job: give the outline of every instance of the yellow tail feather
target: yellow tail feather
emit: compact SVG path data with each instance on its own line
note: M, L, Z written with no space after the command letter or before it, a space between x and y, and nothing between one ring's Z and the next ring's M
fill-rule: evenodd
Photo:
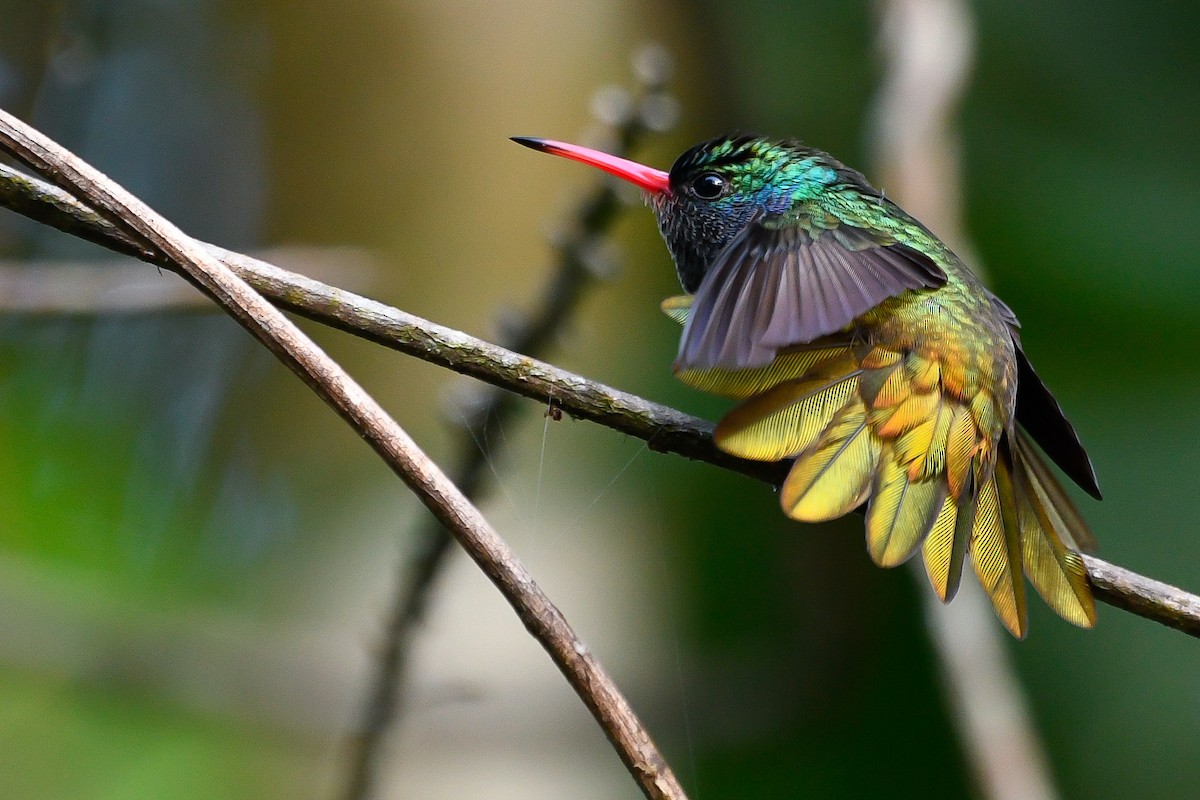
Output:
M819 364L849 353L849 346L834 339L792 348L780 353L776 359L766 366L741 369L681 369L676 372L676 377L687 386L704 392L737 399L749 398L790 380L803 377Z
M947 493L945 481L938 477L931 479L915 481L909 479L907 466L901 462L891 446L884 446L877 471L866 518L867 547L872 558L879 566L890 567L904 563L917 551L942 514Z
M781 489L781 506L788 516L799 521L816 522L832 520L849 513L867 498L880 452L879 442L867 429L866 412L861 402L856 399L841 409L826 428L816 445L798 456Z
M963 497L965 487L973 484L973 461L979 434L968 408L960 405L954 411L945 443L946 463L946 477L951 495L957 498Z
M1027 630L1027 610L1024 581L1019 565L1022 564L1017 510L1010 470L1004 458L997 461L993 476L984 482L980 490L970 546L972 561L978 578L990 597L997 615L1008 630L1017 638L1023 638Z
M953 598L960 585L966 551L974 521L974 497L971 492L958 500L947 494L940 512L923 546L923 560L930 583L941 600L946 603Z
M691 295L679 295L665 298L660 304L660 308L664 314L681 326L686 324L694 297Z
M714 432L714 440L723 451L748 459L767 461L793 456L811 447L833 418L856 394L858 372L854 360L847 355L824 363L803 379L788 381L747 400L724 417Z
M1025 433L1019 433L1016 438L1016 448L1026 469L1031 485L1044 508L1056 514L1055 528L1063 545L1085 552L1093 552L1096 544L1093 535L1072 501L1046 464L1038 455Z
M1022 553L1025 573L1041 597L1062 618L1080 627L1089 628L1095 624L1095 604L1090 589L1086 567L1078 554L1067 549L1062 540L1079 537L1079 530L1071 531L1059 505L1052 503L1042 481L1047 478L1054 481L1023 434L1018 436L1015 465L1018 498L1023 501L1019 507ZM1061 493L1063 489L1055 484L1054 488Z

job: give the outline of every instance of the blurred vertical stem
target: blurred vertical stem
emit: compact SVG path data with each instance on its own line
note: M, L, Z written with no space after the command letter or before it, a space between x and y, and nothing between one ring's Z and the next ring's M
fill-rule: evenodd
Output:
M454 538L432 517L413 534L418 542L418 557L403 564L367 695L361 722L352 739L344 800L364 800L373 794L383 742L398 715L414 627L422 621L437 578L453 549ZM602 243L624 204L612 180L604 179L580 202L555 240L558 261L530 312L521 319L504 318L499 343L505 348L528 356L539 357L553 345L589 288L612 271ZM601 127L598 145L615 154L625 155L646 133L666 130L674 124L676 101L664 89L672 65L664 48L651 44L632 57L637 86L632 93L614 86L597 92L592 109ZM451 480L468 498L475 499L486 489L487 465L492 462L491 434L514 420L521 398L495 386L487 386L470 397L453 414L459 453Z
M963 0L886 0L880 7L880 43L885 77L873 109L871 129L879 184L980 271L978 258L970 258L961 223L959 140L951 122L967 82L973 51L973 19ZM1057 796L1038 733L1032 722L1023 689L1008 658L982 591L968 581L953 605L942 605L925 585L921 567L917 566L931 642L942 664L943 682L967 760L973 771L982 796L991 800L1053 800Z

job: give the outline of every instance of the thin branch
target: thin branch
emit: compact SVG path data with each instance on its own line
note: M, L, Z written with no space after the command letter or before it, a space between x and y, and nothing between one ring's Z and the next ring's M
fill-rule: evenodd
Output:
M1097 599L1133 614L1157 621L1200 639L1200 597L1168 584L1141 575L1088 554L1082 554L1089 573L1089 578Z
M400 693L404 687L412 629L422 621L435 582L451 553L452 538L435 519L427 519L416 532L417 557L404 565L406 574L397 583L376 664L376 672L368 687L362 723L351 741L348 778L343 796L347 800L359 800L370 796L385 737L399 713ZM556 237L557 262L530 314L523 319L508 319L503 326L500 344L507 349L534 357L548 350L580 303L585 292L606 270L598 246L623 205L612 180L603 180L588 194L569 217L566 229ZM517 396L498 387L487 386L454 414L452 438L457 441L458 457L450 478L468 498L476 499L487 488L488 465L494 457L492 431L506 429L520 408ZM615 87L599 92L594 104L605 129L606 149L622 154L651 126L660 127L643 112L670 101L662 90L670 67L661 48L650 46L635 57L635 67L642 85L635 96Z
M0 110L0 148L96 208L128 234L129 241L145 242L147 251L157 253L184 272L284 362L361 435L455 537L508 600L529 631L537 638L591 711L648 798L682 798L686 797L649 735L613 682L496 532L395 421L360 386L280 312L206 248L195 242L108 178L38 132Z
M695 459L778 486L785 476L789 464L745 461L720 452L711 441L712 424L677 410L613 388L372 300L212 245L201 245L260 293L285 308L313 320L544 403L551 401L572 417L589 420L646 441L650 449ZM1200 597L1091 557L1086 559L1098 600L1200 638ZM11 208L12 183L27 187L15 189L30 216L60 229L84 233L88 239L170 269L173 262L135 243L87 208L51 186L23 175L12 182L13 171L0 165L0 204Z
M172 312L219 312L210 299L185 281L169 280L128 259L47 261L0 263L0 313L36 316L149 314ZM293 246L273 249L257 256L284 264L307 273L315 271L321 280L363 286L374 269L366 252L358 248Z

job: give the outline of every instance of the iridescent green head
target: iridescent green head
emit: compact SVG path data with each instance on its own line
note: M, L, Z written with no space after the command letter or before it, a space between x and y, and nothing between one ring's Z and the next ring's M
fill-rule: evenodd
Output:
M781 214L812 199L833 184L848 181L865 184L861 176L820 151L806 147L795 140L773 140L753 135L721 136L702 143L681 154L668 173L579 146L539 139L515 138L521 144L596 166L645 188L685 291L694 293L716 257L751 221Z
M669 173L669 191L650 196L661 232L672 254L685 290L694 293L715 258L735 236L754 220L784 214L839 181L844 167L823 154L792 140L777 141L755 136L744 135L733 137L718 137L691 148L678 158Z

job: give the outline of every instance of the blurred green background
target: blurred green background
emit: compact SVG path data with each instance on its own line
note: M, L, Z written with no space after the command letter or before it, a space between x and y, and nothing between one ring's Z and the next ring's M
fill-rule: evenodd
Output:
M390 596L423 512L365 446L231 321L198 310L145 315L0 316L0 797L54 798L325 798L337 795ZM872 3L406 2L402 0L0 0L0 102L90 160L197 237L249 251L280 244L363 247L376 267L349 269L347 284L406 310L487 337L502 311L529 299L552 263L546 236L595 175L509 144L514 133L580 139L598 86L629 83L628 54L651 38L674 52L682 124L636 154L663 167L694 140L735 128L798 136L872 173L867 120L881 73ZM945 701L910 572L875 570L864 553L860 520L817 530L785 523L764 486L670 456L586 423L548 421L531 402L493 465L499 482L482 506L631 696L694 799L974 795ZM1107 500L1083 505L1106 559L1166 581L1200 589L1200 544L1192 517L1200 423L1199 271L1200 11L1190 2L1009 2L975 1L976 64L960 119L967 229L996 289L1023 319L1026 348L1089 444ZM561 678L475 568L457 558L439 584L380 785L380 797L634 797L639 793ZM1009 644L1063 797L1193 797L1200 785L1200 642L1104 606L1095 632L1076 631L1035 603L1030 639ZM624 269L590 296L551 360L567 368L711 419L724 405L674 384L669 368L678 331L656 308L676 282L648 212L632 209L617 227ZM306 323L437 459L454 452L443 418L463 383L444 371ZM0 254L8 264L115 263L105 252L6 214L0 215Z

